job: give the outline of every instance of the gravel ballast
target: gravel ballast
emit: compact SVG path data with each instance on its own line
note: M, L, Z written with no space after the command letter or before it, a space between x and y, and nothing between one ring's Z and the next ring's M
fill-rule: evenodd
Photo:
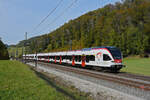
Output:
M38 64L37 69L57 76L58 77L59 77L66 81L77 88L78 89L83 92L90 93L91 93L92 97L94 97L95 100L149 100L150 96L149 95L150 92L147 92L137 89L118 84L114 84L114 83L98 79L93 78L91 77L75 74L76 73L67 72L60 70L54 68L48 67L45 65ZM34 64L32 63L28 63L29 65L34 66Z

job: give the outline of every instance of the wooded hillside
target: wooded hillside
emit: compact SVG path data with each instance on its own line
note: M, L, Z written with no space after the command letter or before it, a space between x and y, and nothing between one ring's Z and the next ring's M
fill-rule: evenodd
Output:
M29 39L28 42L29 46L28 47L28 52L33 53L37 50L39 52L46 52L55 51L70 50L70 48L74 49L78 49L91 47L100 46L115 46L121 49L123 53L124 56L131 55L143 55L147 53L150 53L150 0L126 0L122 3L117 3L114 5L107 5L103 8L101 8L83 15L76 19L70 21L54 31L48 34L44 35L34 38ZM24 40L17 45L24 44ZM37 44L39 45L34 45Z
M6 47L0 39L0 60L5 60L9 59L9 57L8 52Z

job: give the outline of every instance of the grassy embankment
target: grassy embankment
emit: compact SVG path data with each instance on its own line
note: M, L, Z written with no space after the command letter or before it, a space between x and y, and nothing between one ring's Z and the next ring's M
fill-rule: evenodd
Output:
M59 91L55 88L47 83L46 81L39 78L29 67L17 61L0 61L0 100L23 100L21 99L28 100L68 100L72 99L67 95ZM83 96L81 97L78 95L74 94L74 99L81 100L81 99L86 100ZM57 88L62 89L54 83ZM67 92L66 90L65 92L69 94L68 90Z
M150 76L150 58L143 58L133 57L129 57L124 59L124 63L127 67L122 69L121 71L133 73L138 74Z

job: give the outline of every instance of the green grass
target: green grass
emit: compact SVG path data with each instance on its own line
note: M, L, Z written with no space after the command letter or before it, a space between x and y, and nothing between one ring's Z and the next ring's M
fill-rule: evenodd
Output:
M30 68L23 64L17 61L0 61L0 100L69 100L69 97L66 96L59 92L57 92L55 88L53 88L49 85L43 80L37 77L35 73L31 70L30 69Z
M122 71L138 74L150 76L150 58L141 58L129 57L131 58L126 58L124 59L124 63L126 66L126 68L124 68L120 71Z

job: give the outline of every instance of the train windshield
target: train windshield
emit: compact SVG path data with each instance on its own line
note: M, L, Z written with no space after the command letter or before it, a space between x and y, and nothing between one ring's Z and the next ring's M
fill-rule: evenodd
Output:
M121 52L119 49L115 48L109 48L109 50L111 53L114 59L122 59Z

